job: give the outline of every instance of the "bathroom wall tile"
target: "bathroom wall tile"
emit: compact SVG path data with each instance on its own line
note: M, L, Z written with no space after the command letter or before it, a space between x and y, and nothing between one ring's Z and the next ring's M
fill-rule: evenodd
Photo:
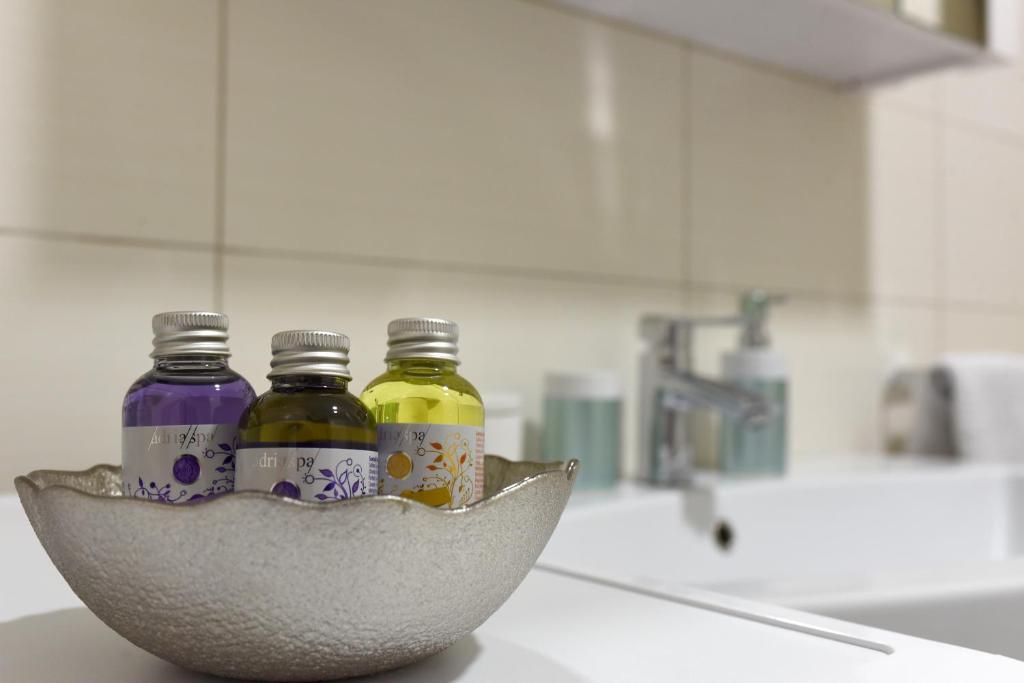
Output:
M1003 311L988 311L981 309L955 306L946 308L943 312L943 351L954 352L1001 352L1024 353L1024 311L1013 312Z
M945 112L952 121L963 121L1024 138L1024 64L954 69L947 74L943 89L943 104Z
M42 229L98 235L213 241L214 153L217 35L217 3L200 0L157 0L141 3L119 0L98 0L84 4L55 0L15 0L5 3L0 32L0 92L5 93L0 115L0 226L21 229Z
M463 265L532 268L678 281L682 278L682 102L685 49L680 45L533 4L503 0L443 0L427 4L387 0L371 3L303 2L231 3L230 16L226 240L233 244L412 260L454 270Z
M405 315L440 315L459 321L462 335L460 356L466 376L481 390L515 391L523 395L525 416L532 424L526 447L536 453L544 372L611 368L621 374L628 399L635 395L638 320L646 312L678 313L681 294L674 288L628 287L528 278L375 266L320 263L230 255L226 261L225 309L232 316L233 364L262 390L268 384L261 379L268 371L270 337L276 330L294 328L325 328L345 332L352 340L353 390L358 391L383 369L387 321ZM633 452L635 419L629 399L624 425L628 450Z
M790 407L789 434L791 454L796 458L822 457L842 452L878 451L880 442L879 412L883 381L893 367L924 365L930 363L939 351L936 345L937 313L930 306L901 306L852 302L794 296L772 312L768 326L773 345L786 359L790 376ZM698 337L696 361L699 371L715 376L720 373L721 353L737 348L737 334L735 329L707 329ZM688 296L687 314L720 314L735 310L736 297L733 293L697 293Z
M4 457L0 459L0 491L10 491L13 476L38 468L81 469L99 462L119 463L121 404L126 388L151 365L151 315L162 310L208 308L213 305L212 256L203 252L98 246L0 236L0 317L7 322L3 350L6 389L0 399L5 429Z
M997 28L1011 33L1016 32L1019 53L1012 59L999 64L987 64L976 67L960 67L943 72L943 109L951 121L961 121L983 126L1019 137L1024 137L1024 50L1024 12L1018 7L1015 11L1017 23L1016 27L1001 26Z
M956 126L947 126L944 131L943 216L945 243L943 284L946 298L954 302L1005 305L1024 305L1024 271L1020 266L1020 255L1024 250L1024 200L1020 180L1024 175L1024 145L1010 144L1000 137Z
M908 109L915 109L925 112L936 112L941 110L943 102L943 90L944 72L940 71L923 74L916 74L886 83L876 84L870 87L866 93L873 106L892 106Z
M939 124L932 114L884 106L872 106L868 115L868 131L866 144L868 193L866 222L868 291L877 296L921 299L933 301L938 297L938 260L940 249L938 238L938 175L936 170L941 139Z
M835 91L697 51L691 55L692 165L690 267L694 282L719 285L753 285L779 289L836 293L864 292L869 288L866 193L867 163L865 156L868 134L862 95Z

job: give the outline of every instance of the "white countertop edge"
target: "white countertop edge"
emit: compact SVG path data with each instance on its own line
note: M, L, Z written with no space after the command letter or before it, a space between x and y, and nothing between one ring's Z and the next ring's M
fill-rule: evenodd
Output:
M924 639L809 613L778 605L759 602L681 585L640 586L630 579L589 576L538 562L534 571L546 572L607 587L674 602L691 608L702 609L871 650L888 655L859 673L853 680L845 673L837 673L835 681L861 680L882 683L927 680L931 683L943 681L1024 681L1024 662L1003 656ZM862 676L867 670L872 675Z

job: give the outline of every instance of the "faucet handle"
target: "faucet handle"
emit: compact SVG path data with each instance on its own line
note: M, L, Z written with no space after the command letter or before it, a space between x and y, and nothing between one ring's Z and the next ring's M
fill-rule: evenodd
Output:
M692 328L710 326L726 326L743 324L744 320L743 316L684 316L646 315L641 318L640 331L642 337L653 340L666 339L673 334L688 333Z
M640 323L640 336L645 339L655 341L667 338L674 319L670 317L658 315L649 314L642 317Z
M787 300L786 295L778 294L770 294L763 290L756 289L744 292L740 298L740 320L743 327L741 334L741 347L761 347L766 346L770 343L770 339L765 328L769 310L772 305L783 303Z
M645 315L641 318L640 330L641 338L645 340L649 351L653 352L663 364L679 368L689 368L691 364L693 332L695 328L707 326L736 326L745 322L741 316L723 316L713 317Z

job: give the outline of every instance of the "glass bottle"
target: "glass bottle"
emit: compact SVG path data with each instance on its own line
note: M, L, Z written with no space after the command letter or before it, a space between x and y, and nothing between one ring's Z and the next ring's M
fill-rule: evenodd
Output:
M324 502L377 494L377 468L376 426L370 411L347 389L351 376L348 368L350 343L347 335L326 331L294 330L276 333L271 342L271 389L258 397L242 417L239 427L240 442L236 489L268 491L284 497Z
M484 409L480 395L471 383L458 373L458 326L453 322L438 318L402 318L388 324L387 370L367 385L361 397L377 421L377 437L381 458L380 493L407 497L436 507L453 508L463 506L480 499L483 493Z
M256 396L248 382L228 366L228 317L220 313L183 311L156 314L152 319L154 367L130 387L123 402L122 423L123 495L170 503L194 501L233 490L239 417Z

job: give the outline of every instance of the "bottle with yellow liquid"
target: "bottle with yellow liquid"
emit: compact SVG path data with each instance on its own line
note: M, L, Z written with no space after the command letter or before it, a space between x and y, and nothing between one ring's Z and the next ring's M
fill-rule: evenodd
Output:
M453 321L437 318L401 318L388 324L387 370L368 384L360 398L377 421L380 493L410 498L435 507L458 508L479 500L483 493L484 439L484 407L479 394L472 384L458 373L458 327Z

